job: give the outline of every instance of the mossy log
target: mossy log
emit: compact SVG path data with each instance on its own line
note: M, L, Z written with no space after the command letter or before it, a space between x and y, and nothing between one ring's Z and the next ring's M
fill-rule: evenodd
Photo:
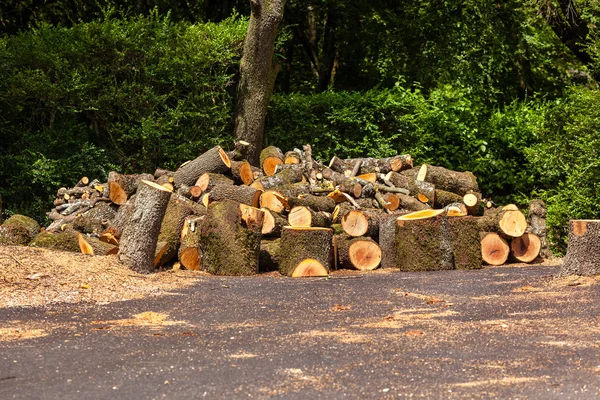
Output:
M112 202L118 205L122 205L126 203L127 199L135 193L139 184L143 180L154 181L153 175L149 174L120 174L114 171L111 171L108 176L109 196Z
M281 150L274 146L268 146L261 151L259 159L260 161L260 166L266 175L270 176L275 174L277 166L284 163L284 156Z
M248 161L242 160L244 161L231 161L231 173L236 182L239 184L249 185L254 181L254 177L252 168Z
M422 271L449 270L454 268L453 261L453 253L446 220L442 210L425 210L398 217L395 232L395 263L403 271Z
M508 244L505 239L498 234L493 232L480 232L481 241L480 239L482 257L483 261L488 264L497 266L505 264L510 253L510 249Z
M206 218L201 228L200 239L200 247L203 256L202 269L217 275L252 275L258 273L258 267L262 226L264 217L264 212L232 200L210 203Z
M231 200L254 207L258 207L261 194L259 190L249 186L240 186L225 184L218 184L210 191L210 202L216 202L226 200Z
M78 232L72 229L66 229L65 231L59 232L53 232L43 231L36 235L29 244L29 246L54 250L59 250L78 253L80 251L78 239Z
M175 187L177 188L182 185L193 186L201 175L207 172L219 173L223 173L229 170L231 166L231 163L227 154L220 146L215 146L195 159L184 164L177 169L173 175Z
M547 212L545 203L541 200L535 199L530 202L528 217L528 227L527 231L538 236L541 242L540 256L543 258L547 258L551 256L551 254L547 237L548 231L546 221L546 216Z
M280 249L279 253L280 257L279 271L283 275L294 277L307 276L326 276L330 271L333 254L332 240L333 236L333 231L328 228L302 228L284 227L281 236Z
M396 244L396 235L397 215L388 215L380 221L379 228L379 238L378 242L382 250L381 268L399 268L397 253L398 246Z
M73 228L78 231L87 234L100 234L104 232L116 215L115 207L103 202L101 202L96 204L93 208L82 214L77 216L73 221Z
M453 203L459 203L463 202L463 196L450 192L442 190L436 189L435 192L435 201L433 205L434 208L443 208Z
M382 257L382 251L380 246L373 240L367 237L353 237L346 235L336 235L334 240L338 263L338 268L355 269L365 271L374 270L380 265Z
M33 238L29 230L22 226L8 225L9 226L2 225L0 228L0 246L26 246L31 242Z
M310 208L311 207L299 206L291 208L288 217L289 225L293 227L329 227L331 224L331 215L322 211L315 211Z
M285 217L280 214L266 208L260 208L264 213L264 217L262 229L262 235L271 237L276 236L280 236L282 230L284 226L288 226L288 221Z
M14 214L3 222L2 226L7 227L11 226L16 227L21 227L26 230L31 238L37 235L40 231L41 227L37 221L30 217L18 214Z
M326 196L317 196L309 194L302 194L297 197L288 197L288 203L291 208L298 206L302 206L309 207L315 211L321 211L329 213L333 212L336 206L336 204L334 200Z
M120 241L118 256L121 261L131 269L141 273L150 273L154 271L154 261L158 238L161 228L161 224L170 200L172 192L164 187L149 181L141 181L138 187L136 198L132 205L132 209L125 223Z
M154 268L162 266L176 259L181 239L181 235L186 217L193 215L194 210L185 203L180 196L171 196L161 223L160 231L156 242L162 242L166 244L157 255L155 252L154 264Z
M180 245L178 251L178 258L181 264L185 269L192 270L199 270L201 266L200 235L203 222L207 216L200 216L190 215L185 218L180 238Z
M280 246L281 238L270 240L261 240L260 246L259 263L259 272L265 272L276 271L279 269L280 261Z
M196 186L200 188L202 192L207 192L212 191L213 188L218 185L227 185L234 186L234 181L230 178L222 174L208 172L201 175L196 182Z
M486 210L485 215L477 219L481 231L486 232L494 232L510 238L523 236L527 228L527 222L525 217L522 212L515 208L507 208L495 208Z
M260 184L263 190L268 190L273 188L277 188L281 186L288 186L301 181L303 174L303 168L299 165L295 165L294 168L286 168L275 174L264 176L256 180L258 184Z
M530 263L536 260L540 254L541 246L541 240L535 233L525 233L524 235L518 238L512 238L510 245L511 250L510 254L510 258L518 262Z
M408 154L385 158L364 158L342 159L334 156L330 162L329 168L341 173L344 173L349 170L352 171L358 161L360 163L359 174L374 173L386 173L390 171L400 171L406 169L412 168L413 164L412 157Z
M424 181L433 183L437 189L446 191L458 194L462 196L470 192L478 192L479 190L476 177L470 172L459 172L440 167L425 164L426 170Z
M454 267L457 269L478 269L482 268L482 258L479 227L476 218L469 216L463 217L448 217L447 220L453 256Z
M559 276L578 275L588 276L591 275L600 275L600 220L571 220L569 223L569 238L567 252Z

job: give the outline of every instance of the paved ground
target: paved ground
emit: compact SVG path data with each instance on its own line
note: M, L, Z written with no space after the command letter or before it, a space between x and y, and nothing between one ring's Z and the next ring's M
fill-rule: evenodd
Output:
M367 275L341 275L328 279L289 279L267 276L247 278L204 277L194 286L171 295L103 305L62 305L49 308L0 309L0 399L123 399L268 398L291 399L332 398L417 398L440 399L486 398L579 399L600 397L600 283L588 279L572 282L551 280L557 267L491 267L485 270L420 273L380 272Z

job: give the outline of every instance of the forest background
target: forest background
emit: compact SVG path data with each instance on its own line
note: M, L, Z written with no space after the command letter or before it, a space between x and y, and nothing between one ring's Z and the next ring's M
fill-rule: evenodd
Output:
M600 3L596 0L351 0L288 0L276 43L275 57L280 67L267 117L265 142L288 150L310 142L317 158L370 156L379 157L409 152L418 164L429 163L457 170L470 170L478 176L482 192L500 204L511 202L525 205L530 198L541 198L548 203L552 243L557 254L565 250L568 219L600 217ZM240 59L250 11L249 0L135 0L25 0L0 2L0 191L5 214L24 213L43 222L58 187L74 185L82 176L104 180L109 171L152 172L156 167L173 168L217 144L230 148L233 142L233 118Z

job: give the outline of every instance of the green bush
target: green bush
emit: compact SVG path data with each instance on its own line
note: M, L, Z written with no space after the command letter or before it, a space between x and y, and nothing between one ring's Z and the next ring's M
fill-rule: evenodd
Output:
M545 124L540 128L539 142L528 149L527 156L540 178L540 187L539 194L548 202L548 222L550 229L551 240L557 252L562 253L566 250L568 235L568 220L573 219L600 219L600 91L584 87L577 87L570 90L564 99L555 101L550 109Z
M0 39L0 61L3 67L0 71L0 152L0 194L11 212L24 212L40 217L42 211L49 208L48 200L58 186L71 186L83 175L103 180L112 168L125 172L143 171L152 172L156 166L173 168L216 144L230 143L233 96L233 77L238 65L247 22L236 17L218 24L209 23L193 25L185 22L172 22L168 17L152 16L122 20L112 19L76 25L71 28L52 28L47 26L17 36Z

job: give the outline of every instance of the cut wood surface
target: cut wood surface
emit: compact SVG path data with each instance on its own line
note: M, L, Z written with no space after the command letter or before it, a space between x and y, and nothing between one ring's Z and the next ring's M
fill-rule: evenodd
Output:
M231 161L231 173L234 179L239 183L246 185L248 185L254 181L254 177L252 167L248 162L244 160L245 161Z
M529 263L533 261L537 258L540 253L541 247L541 243L540 238L536 235L532 233L526 233L520 237L512 239L510 247L511 247L511 256L515 259L520 262Z
M125 223L119 246L119 259L130 268L141 273L151 273L154 269L154 259L157 241L162 221L170 199L172 192L161 186L150 181L141 181L138 188L138 194L132 205L132 209Z
M192 270L199 270L201 267L201 251L199 245L200 239L201 225L206 217L190 215L185 218L180 238L180 245L178 251L178 258L181 264L185 269Z
M382 256L382 251L380 246L372 239L365 237L359 237L355 238L347 235L336 235L334 240L338 263L339 268L357 269L363 271L375 270L380 264Z
M485 213L478 221L481 231L488 232L496 232L511 238L523 236L527 228L527 222L525 217L522 212L511 208L507 211L500 208L487 209Z
M143 180L154 181L153 175L149 174L132 174L126 175L111 171L108 176L109 194L110 199L117 205L124 205L127 199L135 193L139 184Z
M281 213L289 207L286 198L280 192L268 190L261 194L259 201L260 208L266 208L277 213Z
M195 186L199 187L202 192L211 191L215 186L220 185L229 185L234 186L234 181L230 178L222 174L212 173L213 172L208 172L201 175L196 182Z
M288 216L288 221L290 226L295 227L329 227L331 224L331 216L324 212L318 212L314 211L308 207L302 206L296 206L291 209Z
M262 232L263 236L280 236L283 226L288 226L288 220L280 214L270 210L266 208L260 208L264 213L264 219L262 228Z
M469 215L481 215L483 211L483 207L481 195L480 193L468 193L463 196L463 202L466 208Z
M284 164L299 164L303 161L299 153L295 151L289 151L285 153L284 158Z
M567 252L560 272L560 276L576 275L600 275L600 220L571 220L569 223L569 238Z
M279 270L283 275L295 277L306 276L326 276L330 268L333 251L332 246L333 230L326 228L302 228L284 227L281 235L280 250L280 261Z
M175 187L183 185L193 186L200 176L206 172L223 173L229 170L231 166L231 162L226 152L219 146L215 146L195 159L184 164L177 169L173 175Z
M261 151L260 156L260 166L266 175L269 176L276 174L277 166L284 163L284 156L281 150L274 146L268 146Z
M490 232L488 233L482 233L481 246L482 259L487 264L496 266L505 264L510 253L510 249L506 240L496 233Z
M349 235L353 237L357 237L365 235L368 231L369 227L369 217L365 213L360 210L351 210L344 215L341 220L341 224L345 232Z
M194 211L181 196L171 196L161 224L157 242L162 242L165 244L159 253L155 254L154 263L155 268L162 266L170 262L176 261L181 238L181 234L186 217L193 215Z

